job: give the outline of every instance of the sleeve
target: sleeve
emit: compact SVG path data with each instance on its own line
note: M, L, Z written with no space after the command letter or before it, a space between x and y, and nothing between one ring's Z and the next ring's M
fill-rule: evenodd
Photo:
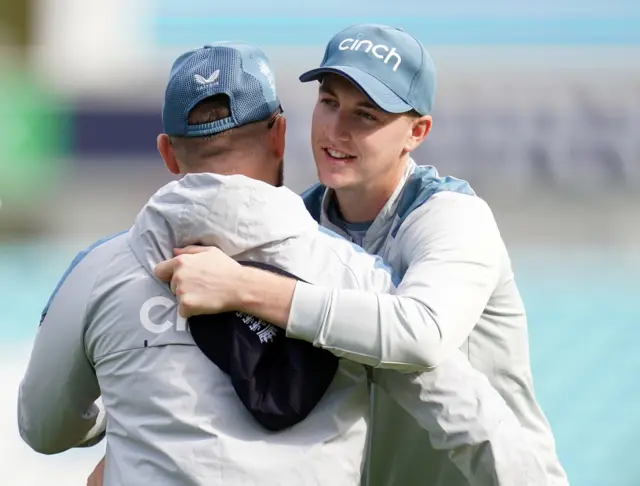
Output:
M502 243L496 223L488 206L480 198L452 193L439 193L412 213L403 224L396 236L408 267L394 295L351 290L330 289L297 283L287 327L287 335L312 342L341 356L372 366L407 371L422 371L434 368L463 343L479 319L498 281Z
M85 260L70 268L54 293L44 313L35 340L25 375L20 385L18 399L18 425L21 437L34 450L43 454L56 454L74 447L87 447L99 442L104 435L106 423L105 413L96 401L101 393L94 370L85 352L84 339L85 315L88 300L93 284L93 273Z
M456 350L438 367L426 373L401 373L381 368L373 370L373 381L412 416L423 429L428 431L431 444L434 449L448 451L449 458L466 478L470 486L503 486L507 485L540 486L547 484L546 472L533 447L527 440L527 436L515 415L491 384L485 375L474 369L461 351Z

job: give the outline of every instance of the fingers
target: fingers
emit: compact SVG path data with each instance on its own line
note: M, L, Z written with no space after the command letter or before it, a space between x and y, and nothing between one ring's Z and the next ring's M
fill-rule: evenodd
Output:
M173 294L177 296L177 288L181 281L179 269L184 269L187 260L193 258L192 256L186 254L184 255L180 255L165 261L158 263L154 268L154 275L161 280L166 282L170 282L170 287Z
M171 280L175 271L178 262L175 257L171 259L166 260L156 265L154 269L154 275L159 279L167 282Z
M210 250L212 248L210 247L200 246L194 245L190 245L184 248L176 248L174 249L174 253L177 257L177 255L188 254L193 254L202 253Z
M179 315L183 318L187 319L191 317L193 315L189 308L183 301L179 301L179 305L178 309Z
M172 278L170 282L170 288L171 292L175 295L177 295L178 279L176 278Z

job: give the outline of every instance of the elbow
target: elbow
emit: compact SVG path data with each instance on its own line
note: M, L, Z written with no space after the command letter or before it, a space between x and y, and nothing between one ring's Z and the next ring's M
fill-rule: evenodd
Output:
M32 428L31 429L19 424L19 432L22 439L32 450L40 454L47 455L53 455L62 452L67 449L62 449L52 441L47 440L42 434Z
M447 359L449 352L444 346L441 340L437 340L436 342L432 342L428 344L423 347L423 352L425 367L427 371L434 369Z
M58 454L67 450L68 449L60 449L55 447L51 444L42 443L34 446L32 444L31 448L36 452L43 455L54 455Z
M393 342L389 341L386 348L383 343L383 354L390 358L389 361L404 364L404 370L414 372L425 372L435 369L445 361L455 350L450 339L446 339L443 333L443 329L451 328L450 323L437 319L427 307L416 303L415 311L404 316L400 320L403 324L400 332L388 333L388 335L395 335ZM419 321L420 325L416 325Z
M19 430L21 438L32 450L40 454L47 455L56 455L74 448L87 448L95 445L102 441L105 436L104 432L84 442L77 443L72 436L61 433L57 435L45 430L33 428L29 429L19 424Z
M25 415L25 412L21 406L18 415L18 429L21 438L31 449L40 454L47 455L53 455L63 452L69 448L61 447L62 443L45 430L43 424L38 421L35 422Z
M67 450L68 449L61 449L54 447L53 448L51 444L41 444L37 447L31 446L32 450L33 450L38 453L44 455L54 455L58 454Z
M394 347L380 363L375 367L382 368L393 369L403 372L426 372L434 369L442 363L446 358L446 356L440 342L426 342L422 340L415 340L400 343Z
M389 343L388 351L383 353L384 358L378 367L387 368L394 368L400 371L409 372L426 372L435 369L444 361L448 358L453 350L447 346L439 332L434 332L429 329L424 329L419 332L412 331L402 339L398 339L395 343Z
M31 432L30 434L21 429L20 434L24 442L34 451L43 455L56 455L68 450L72 447L63 443L63 442L44 437L43 435Z

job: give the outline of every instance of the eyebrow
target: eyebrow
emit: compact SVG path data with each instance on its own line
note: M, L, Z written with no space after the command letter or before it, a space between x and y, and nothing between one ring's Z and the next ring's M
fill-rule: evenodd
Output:
M381 112L380 108L368 101L361 101L356 104L356 106L369 109L374 111ZM320 84L319 91L323 93L327 94L336 98L338 97L334 91L329 87L325 86L324 84Z

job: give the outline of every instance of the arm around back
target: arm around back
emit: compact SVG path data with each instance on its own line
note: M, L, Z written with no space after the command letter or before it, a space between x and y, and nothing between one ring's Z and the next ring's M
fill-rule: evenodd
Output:
M318 288L298 282L293 297L287 327L287 335L310 341L341 356L372 366L407 371L424 371L435 367L460 347L478 321L498 281L502 243L495 220L487 204L478 197L444 192L436 195L407 217L396 236L402 249L406 270L395 294L389 295L352 290Z

